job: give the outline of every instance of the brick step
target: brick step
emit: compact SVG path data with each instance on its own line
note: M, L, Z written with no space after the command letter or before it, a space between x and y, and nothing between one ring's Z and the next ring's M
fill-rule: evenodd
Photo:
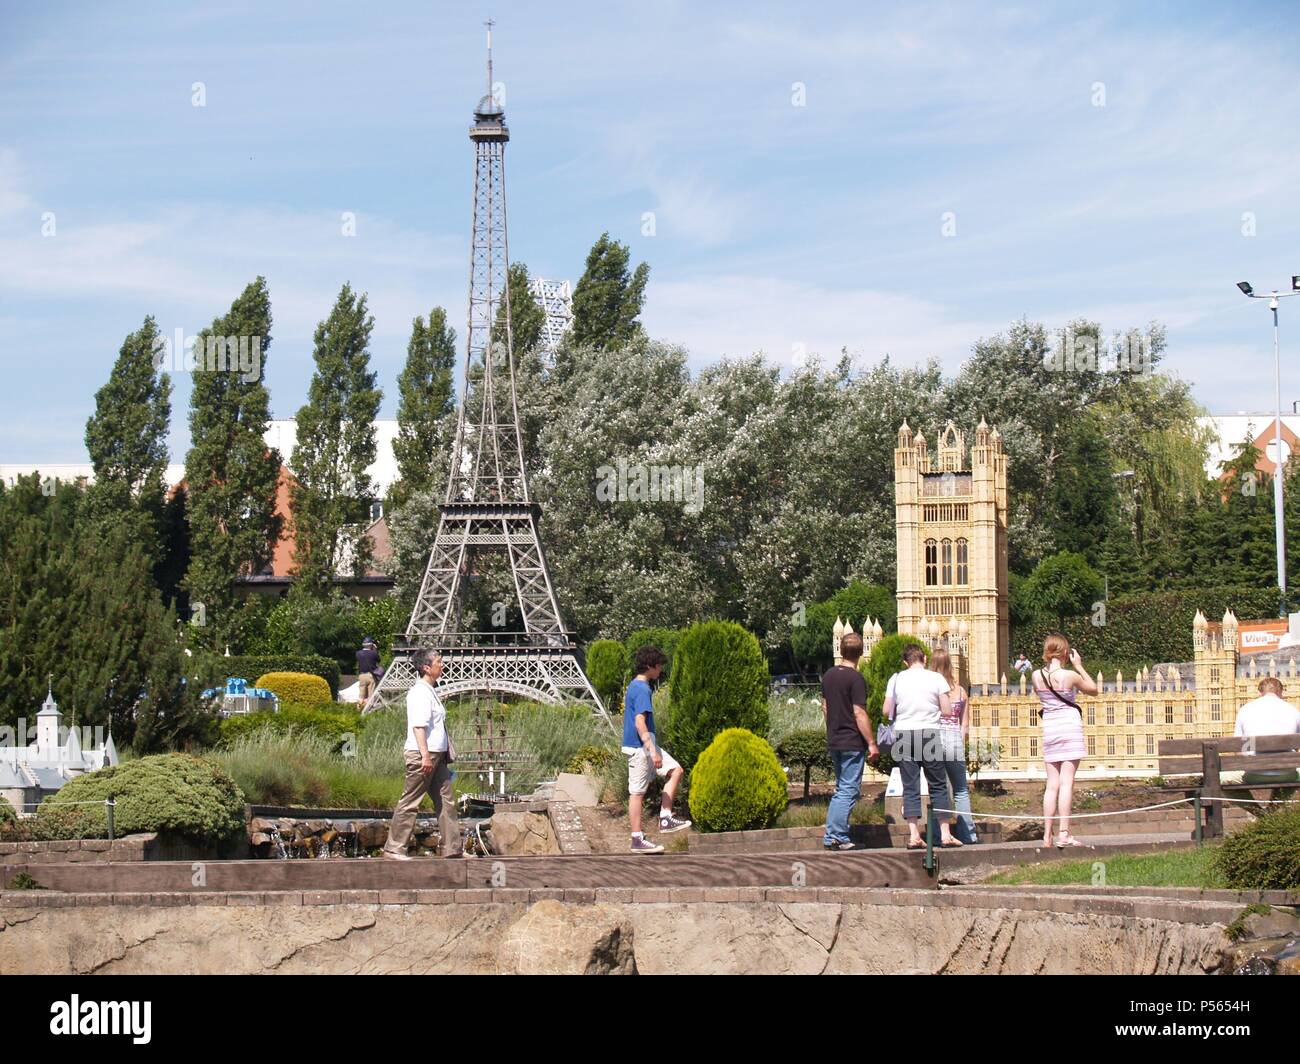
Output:
M689 845L690 851L704 854L796 852L821 850L824 828L819 826L715 834L692 833ZM904 848L909 835L906 825L873 825L850 825L850 837L855 844L864 848ZM987 829L979 829L981 840L989 843L1003 841L1002 825L995 825Z

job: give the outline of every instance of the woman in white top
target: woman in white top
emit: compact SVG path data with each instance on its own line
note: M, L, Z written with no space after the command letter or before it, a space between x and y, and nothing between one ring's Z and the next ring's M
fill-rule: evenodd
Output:
M895 741L890 757L899 765L904 791L903 812L909 831L908 849L924 848L919 828L921 808L920 793L920 772L926 773L931 808L952 810L943 762L943 744L939 729L942 715L951 713L948 680L926 668L924 648L910 643L903 652L904 670L890 677L882 712L894 722ZM941 833L941 847L956 848L963 844L951 835L952 812L936 815Z

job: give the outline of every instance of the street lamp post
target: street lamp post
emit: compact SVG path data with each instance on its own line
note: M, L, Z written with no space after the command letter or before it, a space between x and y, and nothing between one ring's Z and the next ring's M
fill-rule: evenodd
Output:
M1279 618L1287 617L1287 587L1283 492L1283 467L1281 405L1279 328L1278 321L1279 299L1300 294L1300 274L1292 278L1292 292L1280 293L1275 289L1269 296L1254 293L1252 286L1247 282L1239 282L1237 286L1247 298L1267 298L1273 315L1275 363L1275 447L1274 460L1275 466L1274 483L1275 533L1277 579L1280 595Z

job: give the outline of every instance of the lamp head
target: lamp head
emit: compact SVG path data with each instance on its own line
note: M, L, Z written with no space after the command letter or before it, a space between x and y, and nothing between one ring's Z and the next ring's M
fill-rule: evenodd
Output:
M1243 281L1238 283L1237 286L1245 296L1250 296L1253 294L1253 287L1247 282Z
M1300 291L1300 275L1293 275L1291 280L1292 282L1292 287L1293 291Z

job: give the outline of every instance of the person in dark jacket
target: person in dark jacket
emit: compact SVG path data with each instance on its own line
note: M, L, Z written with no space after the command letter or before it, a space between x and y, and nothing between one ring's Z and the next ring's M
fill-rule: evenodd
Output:
M379 657L376 644L373 638L366 636L363 640L362 647L356 654L359 689L359 703L363 708L375 690L376 675L379 665Z

